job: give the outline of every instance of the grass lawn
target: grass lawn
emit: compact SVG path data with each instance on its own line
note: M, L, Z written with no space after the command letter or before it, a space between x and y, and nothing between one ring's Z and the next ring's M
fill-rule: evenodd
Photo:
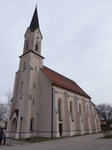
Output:
M19 139L19 141L28 142L29 143L33 143L37 142L37 137L33 137L31 138L23 139ZM50 140L49 138L40 138L39 136L38 141L38 142L42 142Z
M23 142L33 143L37 142L37 137L31 137L33 138L23 139ZM42 142L52 140L59 139L61 138L49 138L39 137L38 140L38 142ZM21 140L22 140L22 139L21 138Z
M112 138L112 135L107 136L103 137L107 139L108 138Z
M112 130L108 131L104 131L102 132L104 136L101 138L110 139L112 138Z

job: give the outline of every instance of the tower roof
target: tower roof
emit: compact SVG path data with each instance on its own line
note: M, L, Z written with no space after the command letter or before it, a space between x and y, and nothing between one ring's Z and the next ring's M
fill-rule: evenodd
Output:
M31 21L30 27L29 27L32 32L33 32L37 29L39 29L39 23L37 9L37 5L36 7Z

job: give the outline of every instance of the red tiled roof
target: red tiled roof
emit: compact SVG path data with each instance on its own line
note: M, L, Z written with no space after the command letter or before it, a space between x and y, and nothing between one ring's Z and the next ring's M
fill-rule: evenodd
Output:
M50 79L53 84L60 87L68 90L77 94L81 95L90 99L90 96L83 91L77 84L73 81L58 73L44 66L43 65L43 69L42 70L46 76Z

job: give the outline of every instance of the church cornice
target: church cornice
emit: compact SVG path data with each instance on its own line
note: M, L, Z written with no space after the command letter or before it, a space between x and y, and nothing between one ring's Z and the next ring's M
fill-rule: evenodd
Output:
M46 59L44 57L37 53L32 50L28 50L27 52L20 56L18 57L21 58L27 54L31 52L40 57L43 59Z

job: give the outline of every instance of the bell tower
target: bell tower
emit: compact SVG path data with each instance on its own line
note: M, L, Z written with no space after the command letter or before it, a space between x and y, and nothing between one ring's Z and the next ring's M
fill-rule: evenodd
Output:
M34 131L38 130L35 128L38 126L37 123L37 114L38 110L37 108L38 104L38 100L39 92L38 93L39 81L38 77L40 69L41 68L43 68L43 61L44 57L41 54L41 48L42 36L39 25L38 15L37 10L37 6L36 6L30 25L27 29L25 34L24 37L25 38L24 43L23 53L20 57L20 61L19 68L16 74L14 87L13 94L13 99L11 107L10 118L8 124L8 132L12 132L17 133L13 136L16 138L22 137L21 136L21 135L24 131L24 138L26 138L30 137L30 133L32 130ZM33 124L35 124L35 127L34 129L33 127Z
M24 37L25 37L24 48L23 54L24 52L24 54L28 52L29 51L33 51L38 54L41 55L41 46L42 36L39 25L38 15L37 10L37 6L36 6L32 19L30 25L27 30Z

